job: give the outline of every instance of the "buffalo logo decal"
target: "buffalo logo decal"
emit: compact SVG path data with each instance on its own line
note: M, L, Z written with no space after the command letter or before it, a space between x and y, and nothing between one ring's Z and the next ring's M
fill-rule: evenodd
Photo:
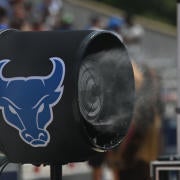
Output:
M2 72L4 67L10 60L1 60L0 63L0 108L2 112L5 122L19 131L19 134L22 140L28 144L33 147L46 147L50 140L50 135L47 129L48 125L52 122L53 118L53 113L52 109L60 100L62 96L64 87L63 82L65 74L65 67L64 63L59 57L53 57L49 59L53 65L53 69L51 73L47 76L38 76L22 77L18 77L8 78L4 77Z

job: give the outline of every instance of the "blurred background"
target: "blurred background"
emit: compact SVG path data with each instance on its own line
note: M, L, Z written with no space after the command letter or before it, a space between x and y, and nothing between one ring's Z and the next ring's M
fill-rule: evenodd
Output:
M158 136L155 137L158 141L150 153L156 151L155 156L149 155L148 163L162 155L169 155L176 154L176 116L175 109L177 101L177 55L176 51L177 47L176 30L176 1L174 0L127 0L0 0L0 30L11 28L18 29L24 31L44 31L53 30L58 31L82 29L100 30L104 29L112 31L118 34L127 47L127 49L133 62L141 67L145 65L149 68L154 70L160 79L159 83L161 83L160 96L163 106L163 111L162 116L153 128L158 129ZM63 179L87 179L97 179L110 180L119 179L114 175L114 171L111 165L109 166L103 155L98 162L73 163L63 166ZM4 175L4 180L8 179L7 175L5 176L8 172L15 172L22 177L23 180L40 179L48 179L49 175L49 167L37 167L29 165L20 166L11 164L6 169ZM145 154L150 152L142 151ZM152 136L152 133L147 136Z

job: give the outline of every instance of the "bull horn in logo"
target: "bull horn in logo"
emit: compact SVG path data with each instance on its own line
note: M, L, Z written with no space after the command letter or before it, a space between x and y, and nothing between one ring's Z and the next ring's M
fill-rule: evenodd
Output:
M64 73L65 67L64 62L59 58L54 57L50 58L50 59L53 64L53 69L51 73L49 74L51 75L46 76L44 79L45 86L50 87L54 90L56 88L61 87L62 84L64 79Z
M0 61L0 87L6 87L6 86L8 82L3 76L2 72L5 65L9 62L11 61L7 59L4 60Z

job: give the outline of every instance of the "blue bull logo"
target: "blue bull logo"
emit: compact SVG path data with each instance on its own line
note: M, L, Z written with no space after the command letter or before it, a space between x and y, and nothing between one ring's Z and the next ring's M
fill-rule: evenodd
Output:
M53 113L52 109L60 100L64 90L63 82L65 74L65 67L64 63L60 58L56 57L49 58L53 64L53 69L51 73L47 76L41 76L21 77L5 78L2 73L4 66L11 60L4 60L0 61L0 107L2 111L3 116L6 123L18 130L20 136L22 140L33 147L42 147L47 146L50 140L50 136L48 131L46 129L53 119Z

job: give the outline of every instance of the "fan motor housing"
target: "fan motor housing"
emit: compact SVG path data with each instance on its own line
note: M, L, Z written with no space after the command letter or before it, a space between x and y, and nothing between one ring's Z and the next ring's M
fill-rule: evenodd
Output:
M0 118L0 150L7 156L10 161L15 163L50 164L64 164L70 162L77 162L86 160L97 151L105 151L116 147L123 139L127 131L132 118L134 99L134 80L132 66L127 51L125 47L117 35L108 31L94 31L90 30L74 31L64 31L60 32L56 31L38 32L24 32L12 30L6 30L0 34ZM123 53L123 59L125 59L125 66L121 65L124 72L120 73L121 80L116 82L122 85L119 89L122 94L120 98L124 98L123 103L121 103L122 107L126 107L128 111L124 122L119 125L114 125L110 132L107 128L112 126L107 123L103 123L103 115L99 116L91 123L84 112L82 103L86 103L83 96L80 92L81 83L87 79L80 81L87 67L94 68L97 74L93 76L98 78L101 67L96 64L96 60L91 61L91 57L101 52L106 54L113 49L118 50ZM111 104L113 91L107 96L101 88L103 95L103 103L107 99ZM99 95L95 92L96 87L89 85L92 92L92 98ZM104 79L102 87L107 86ZM93 84L93 81L89 80L89 84ZM97 81L101 83L101 79ZM99 117L102 120L98 121Z

